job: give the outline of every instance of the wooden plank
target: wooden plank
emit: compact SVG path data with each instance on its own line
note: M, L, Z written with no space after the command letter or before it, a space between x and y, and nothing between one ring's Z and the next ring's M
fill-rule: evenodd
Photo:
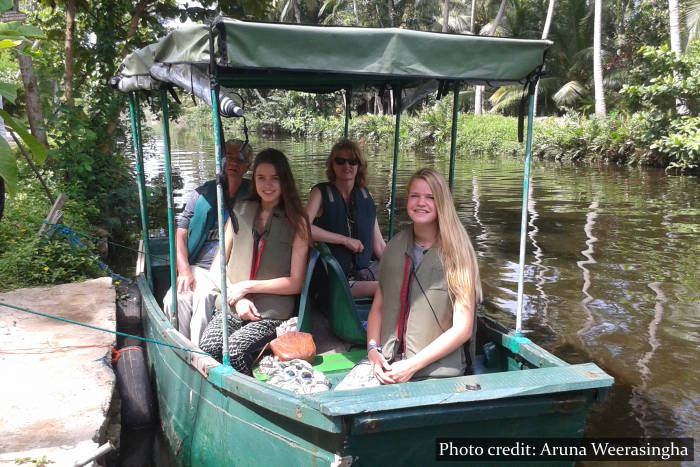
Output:
M49 224L58 224L62 222L63 217L63 213L61 210L67 198L62 192L58 197L54 203L45 220L42 224L37 234L40 239L49 227Z

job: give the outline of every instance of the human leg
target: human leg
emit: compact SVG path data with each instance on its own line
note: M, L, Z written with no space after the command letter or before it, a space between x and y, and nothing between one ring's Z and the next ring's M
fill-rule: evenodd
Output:
M190 324L192 313L193 295L192 291L183 292L177 293L177 305L178 327L179 332L189 339L190 335ZM166 293L163 302L163 306L166 316L170 317L172 314L172 287Z
M213 280L209 270L193 266L191 270L197 285L192 298L192 312L190 324L190 340L195 346L199 346L202 334L207 325L212 318L214 310L216 298L220 295L220 290L215 281Z
M222 311L216 311L212 319L207 325L203 333L198 346L205 352L209 353L213 358L220 362L222 361L223 351L223 340L222 315ZM243 326L243 322L235 315L228 313L227 319L229 335L230 336Z
M283 320L268 320L264 319L259 321L248 322L236 331L230 334L229 339L229 354L231 361L231 365L238 371L245 374L252 375L252 363L264 346L276 337L276 328L283 323Z

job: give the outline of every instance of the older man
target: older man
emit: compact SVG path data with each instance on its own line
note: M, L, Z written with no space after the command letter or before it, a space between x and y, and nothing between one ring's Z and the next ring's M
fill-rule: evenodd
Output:
M210 180L188 194L184 209L177 220L176 247L178 321L179 331L197 345L204 329L211 318L215 299L219 292L219 277L211 274L209 270L218 245L218 211L216 197L216 180ZM236 201L248 195L250 188L250 181L242 177L248 171L253 148L239 140L228 140L225 145L226 153L225 171L227 184L224 188L227 216ZM171 289L164 298L164 306L167 313L171 313Z

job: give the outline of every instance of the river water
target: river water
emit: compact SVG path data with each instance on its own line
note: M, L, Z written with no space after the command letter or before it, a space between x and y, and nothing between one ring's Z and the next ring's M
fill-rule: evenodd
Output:
M615 378L615 384L604 403L596 405L587 420L586 437L694 437L700 440L700 364L697 368L700 340L700 178L669 176L660 170L565 164L535 160L532 165L527 246L523 327L530 339L570 363L594 362ZM523 160L473 157L458 155L454 195L457 210L476 248L486 297L503 310L493 317L513 328L515 324ZM179 206L185 192L214 177L212 139L191 131L172 131L173 172L182 178L174 198ZM289 158L304 202L312 185L324 179L324 163L332 141L252 140L255 150L272 147L282 150ZM392 158L392 148L368 146L364 151L369 160L371 192L377 204L380 227L386 238L388 228ZM417 168L429 166L448 174L449 154L400 153L398 168L397 228L406 223L404 184ZM154 182L163 171L163 156L146 155L146 176ZM162 141L153 140L147 147L149 154L162 154Z

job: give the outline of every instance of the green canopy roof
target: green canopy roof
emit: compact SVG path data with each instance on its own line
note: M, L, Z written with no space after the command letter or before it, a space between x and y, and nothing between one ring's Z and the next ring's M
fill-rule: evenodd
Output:
M276 88L323 92L368 86L410 87L431 79L495 85L523 83L543 64L545 50L551 45L550 41L513 39L416 31L396 28L367 28L258 23L219 18L213 28L216 70L220 83L229 88ZM203 24L181 28L170 33L158 42L132 53L121 64L119 76L127 77L147 74L151 66L161 64L209 65L209 28Z

